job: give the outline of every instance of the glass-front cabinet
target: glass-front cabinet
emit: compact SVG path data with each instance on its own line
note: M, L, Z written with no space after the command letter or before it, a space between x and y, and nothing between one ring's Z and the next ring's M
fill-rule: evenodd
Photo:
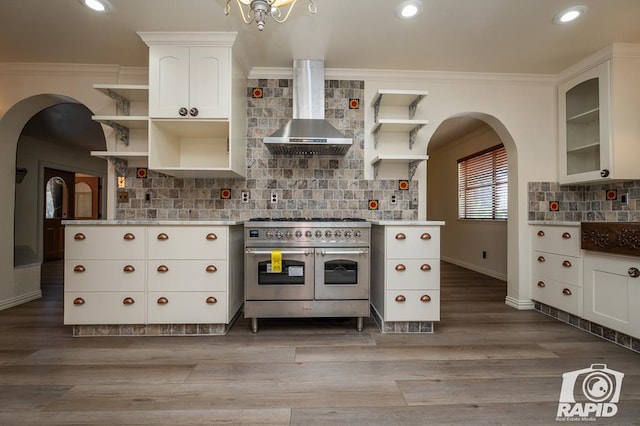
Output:
M560 183L572 183L605 179L611 177L610 157L609 153L610 147L610 116L609 100L610 92L610 65L608 61L585 72L563 84L559 87L560 113Z

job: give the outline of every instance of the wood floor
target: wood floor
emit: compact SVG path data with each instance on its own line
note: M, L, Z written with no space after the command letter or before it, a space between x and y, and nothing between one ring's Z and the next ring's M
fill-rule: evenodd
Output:
M504 305L505 283L446 263L442 267L442 318L432 335L380 334L371 320L366 320L364 332L355 331L355 320L261 320L259 334L251 334L249 322L240 319L227 336L205 337L112 337L72 338L70 328L62 326L62 294L61 263L51 263L43 269L44 298L0 312L0 425L93 424L107 425L132 424L361 425L501 424L508 425L555 424L563 373L602 363L625 374L616 417L596 420L596 424L640 424L640 355L533 311L518 311Z

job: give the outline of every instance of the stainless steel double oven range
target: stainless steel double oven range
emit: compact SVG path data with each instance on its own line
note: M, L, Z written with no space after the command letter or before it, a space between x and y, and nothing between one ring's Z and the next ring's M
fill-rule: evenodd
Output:
M362 219L310 218L279 219L255 218L245 223L245 293L244 316L252 320L252 332L258 332L258 318L333 317L355 317L358 331L362 331L364 317L369 317L369 275L370 223Z

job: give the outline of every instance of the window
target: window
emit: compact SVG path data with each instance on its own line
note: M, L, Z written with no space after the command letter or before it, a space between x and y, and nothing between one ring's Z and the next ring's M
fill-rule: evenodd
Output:
M463 219L477 219L506 220L508 212L507 206L508 184L508 174L506 150L503 145L499 145L465 158L458 160L458 218Z

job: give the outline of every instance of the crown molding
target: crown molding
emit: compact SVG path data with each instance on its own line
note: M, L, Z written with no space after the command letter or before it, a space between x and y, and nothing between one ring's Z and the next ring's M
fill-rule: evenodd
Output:
M43 63L0 63L0 75L13 75L48 76L103 76L109 78L117 77L121 69L119 65L81 64Z
M601 49L559 73L558 76L558 81L561 82L568 80L580 74L586 70L590 69L608 60L615 58L640 58L640 44L624 43L613 43Z
M236 39L237 32L187 32L141 31L136 33L147 46L158 45L191 46L209 46L232 47Z

